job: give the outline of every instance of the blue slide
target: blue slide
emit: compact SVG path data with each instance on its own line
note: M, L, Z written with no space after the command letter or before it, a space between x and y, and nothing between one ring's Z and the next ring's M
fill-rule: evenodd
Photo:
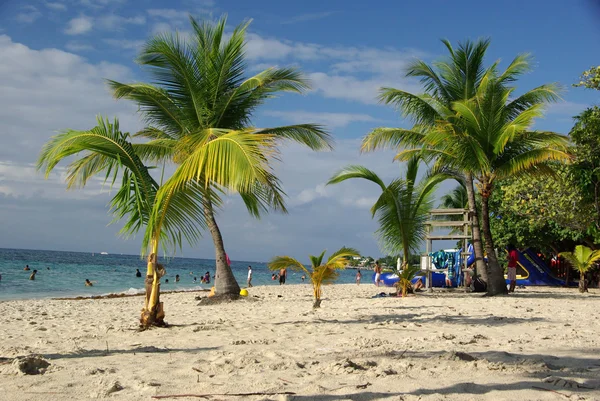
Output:
M566 286L565 280L555 277L545 263L529 248L522 252L518 252L519 258L518 262L521 268L526 271L526 276L517 276L517 285L532 286ZM576 286L579 284L575 282L569 282L568 286Z

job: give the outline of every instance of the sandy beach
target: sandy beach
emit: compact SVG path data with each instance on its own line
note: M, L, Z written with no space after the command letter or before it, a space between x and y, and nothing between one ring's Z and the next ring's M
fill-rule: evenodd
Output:
M325 286L322 308L313 312L310 285L265 286L250 288L250 297L234 303L201 307L195 297L207 293L179 293L163 295L169 327L137 332L137 320L143 300L139 297L93 300L41 300L0 302L2 317L0 351L0 398L7 400L73 400L92 399L151 400L153 396L186 394L295 393L245 396L217 395L207 398L218 400L481 400L600 400L600 325L597 312L600 307L600 293L597 289L581 296L574 289L528 288L511 296L488 298L460 292L423 294L406 298L370 298L380 290L369 284L360 285ZM42 374L24 374L17 368L23 356L38 354L49 363ZM165 398L186 400L205 398Z

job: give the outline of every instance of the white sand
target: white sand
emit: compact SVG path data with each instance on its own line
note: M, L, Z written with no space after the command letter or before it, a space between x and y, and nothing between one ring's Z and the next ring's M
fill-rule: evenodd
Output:
M576 290L537 288L522 290L510 297L487 298L459 292L426 294L406 298L370 298L382 289L366 284L325 286L322 308L313 313L310 285L252 287L250 299L216 306L198 306L195 292L163 295L169 328L137 332L137 319L143 301L141 297L100 300L9 301L0 303L0 357L9 358L0 363L0 400L78 400L97 398L129 400L150 400L153 395L261 392L296 392L289 396L210 397L217 400L468 400L600 400L600 294L597 289L581 296ZM11 358L39 353L51 363L45 374L29 375L18 373ZM477 360L465 361L464 351Z

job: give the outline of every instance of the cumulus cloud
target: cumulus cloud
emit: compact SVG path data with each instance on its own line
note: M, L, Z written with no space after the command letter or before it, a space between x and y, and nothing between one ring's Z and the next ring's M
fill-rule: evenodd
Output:
M142 25L146 23L146 18L143 16L126 17L114 14L109 14L100 17L96 19L96 23L99 28L107 30L122 30L128 25Z
M567 101L563 101L556 103L550 104L547 108L547 115L556 115L572 117L577 115L590 106L590 104Z
M360 113L355 114L351 113L311 112L307 111L266 111L264 114L272 117L276 117L294 124L307 123L307 122L319 124L327 126L329 128L339 128L344 127L354 122L376 122L378 120L369 115Z
M94 50L93 46L89 44L77 41L70 41L66 43L65 48L70 51L72 52L76 52L89 51Z
M22 11L16 15L16 21L27 24L32 23L42 16L42 14L36 7L29 5L25 5L27 6L22 7Z
M21 162L25 161L32 162L43 143L56 131L67 128L84 129L95 125L95 114L120 117L124 128L134 131L141 126L135 114L135 106L125 102L117 102L113 100L104 82L104 78L128 81L132 79L130 70L122 65L104 62L90 64L83 58L74 54L57 49L35 50L19 43L14 42L7 35L0 35L0 52L4 57L4 62L0 64L0 130L3 134L0 149L0 160Z
M67 10L67 6L63 3L57 2L44 2L45 6L50 9L56 11L63 11Z
M300 14L282 22L282 24L293 24L303 22L318 20L328 17L336 13L332 11L326 11L324 12L308 13Z
M88 32L92 29L93 25L93 21L91 18L84 16L79 16L81 17L74 18L69 21L65 30L66 35L79 35Z
M112 46L124 49L131 50L138 50L144 45L145 41L141 40L114 39L105 39L104 42Z

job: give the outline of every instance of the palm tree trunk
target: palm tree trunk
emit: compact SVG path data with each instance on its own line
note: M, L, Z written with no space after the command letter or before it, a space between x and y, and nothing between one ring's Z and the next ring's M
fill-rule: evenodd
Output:
M162 265L158 264L157 260L158 246L158 240L155 238L152 242L152 251L148 257L147 262L147 273L145 281L145 289L146 293L145 300L145 306L142 311L140 321L142 328L148 328L153 325L158 326L164 326L165 324L164 319L165 315L162 302L160 302L160 278L164 273L164 269Z
M488 283L488 274L487 267L483 258L483 247L481 239L481 234L479 222L478 210L476 206L476 201L473 183L473 176L468 172L465 177L469 209L472 220L472 238L475 261L476 272L484 283Z
M205 215L210 233L211 233L215 248L216 271L215 274L215 296L220 297L222 296L226 297L237 298L240 292L240 288L232 272L230 267L227 263L227 258L224 247L223 239L219 228L216 222L212 205L209 200L205 200L204 209Z
M580 271L579 290L580 293L584 293L587 292L587 288L585 280L585 273L581 271ZM567 284L568 286L568 281Z
M491 194L492 187L488 180L485 177L482 182L482 228L485 241L485 248L488 259L488 276L487 295L491 296L501 294L507 294L507 288L504 276L504 271L501 267L498 261L494 247L493 238L492 239L489 217L489 198Z

